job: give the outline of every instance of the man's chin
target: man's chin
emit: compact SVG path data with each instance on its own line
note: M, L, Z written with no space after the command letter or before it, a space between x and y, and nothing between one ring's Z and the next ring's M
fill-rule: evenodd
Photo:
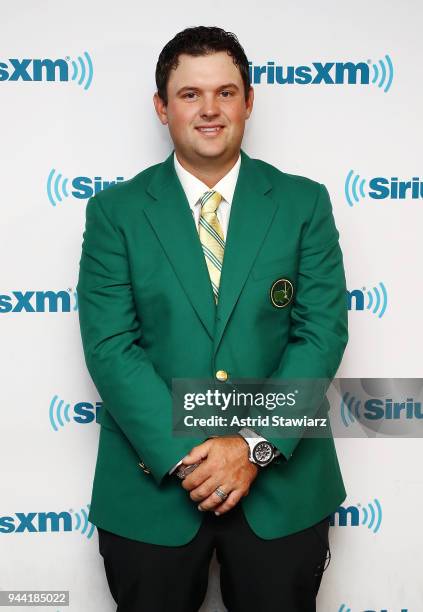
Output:
M199 147L194 151L200 158L214 160L225 159L228 157L229 151L226 147Z

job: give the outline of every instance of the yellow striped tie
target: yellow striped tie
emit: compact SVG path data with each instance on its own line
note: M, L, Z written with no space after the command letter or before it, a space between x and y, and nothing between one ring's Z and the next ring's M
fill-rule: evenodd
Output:
M215 299L216 305L218 300L219 287L225 244L223 233L216 213L218 207L223 197L217 191L206 191L200 199L201 213L199 221L199 235L205 257Z

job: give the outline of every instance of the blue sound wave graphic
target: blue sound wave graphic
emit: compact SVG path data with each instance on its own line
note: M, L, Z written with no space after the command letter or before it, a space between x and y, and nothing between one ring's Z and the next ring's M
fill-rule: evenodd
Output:
M62 203L63 199L69 197L69 193L67 188L69 180L68 178L63 177L61 173L56 174L56 170L53 168L50 172L47 179L47 194L51 205L55 207L58 203Z
M366 308L370 310L380 318L383 316L386 310L388 302L388 298L386 289L384 284L381 281L378 288L377 286L370 290L367 290L368 303Z
M89 53L85 51L83 54L84 57L78 56L77 60L71 60L73 71L71 78L72 80L77 82L78 85L82 86L86 91L90 87L93 77L93 64Z
M351 169L346 178L345 185L345 196L348 204L352 207L354 204L359 202L360 198L366 198L364 190L366 179L360 179L360 175L356 174L354 177L354 171Z
M58 396L54 395L51 401L49 409L49 417L51 425L54 431L58 431L58 424L60 427L64 427L66 423L69 423L71 419L70 420L69 414L70 404L66 403L62 400L59 400Z
M343 396L340 407L341 413L341 417L344 424L347 427L355 421L360 419L361 401L352 396L347 392Z
M382 518L382 509L379 500L375 498L374 501L367 504L367 507L362 507L362 511L363 517L361 524L363 525L367 525L368 529L372 530L374 534L379 530ZM357 506L361 506L358 503Z
M348 607L344 604L342 604L339 609L338 612L351 612L351 608Z
M81 508L80 512L76 512L74 515L74 519L76 523L74 529L78 531L81 531L81 535L85 535L89 540L92 536L95 528L95 525L91 523L88 519L88 513L85 508ZM88 512L90 508L90 504L87 504ZM71 509L70 512L74 512Z
M390 88L393 80L394 72L392 61L389 55L386 54L384 58L375 63L372 64L374 75L372 80L372 84L377 84L379 88L384 88L384 92L387 92Z

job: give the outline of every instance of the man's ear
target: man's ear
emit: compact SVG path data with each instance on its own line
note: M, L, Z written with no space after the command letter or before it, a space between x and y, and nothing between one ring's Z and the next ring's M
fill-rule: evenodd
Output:
M167 107L166 105L159 95L157 91L153 97L153 101L157 115L158 115L159 119L164 126L168 123L167 114Z
M252 86L251 85L248 92L248 96L246 102L246 119L250 119L249 118L253 109L254 99L254 90Z

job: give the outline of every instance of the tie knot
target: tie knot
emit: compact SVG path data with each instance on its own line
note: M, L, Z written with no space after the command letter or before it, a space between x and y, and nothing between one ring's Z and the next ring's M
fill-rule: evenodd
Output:
M221 202L222 198L221 194L216 191L212 190L204 193L200 200L201 208L203 213L215 213Z

